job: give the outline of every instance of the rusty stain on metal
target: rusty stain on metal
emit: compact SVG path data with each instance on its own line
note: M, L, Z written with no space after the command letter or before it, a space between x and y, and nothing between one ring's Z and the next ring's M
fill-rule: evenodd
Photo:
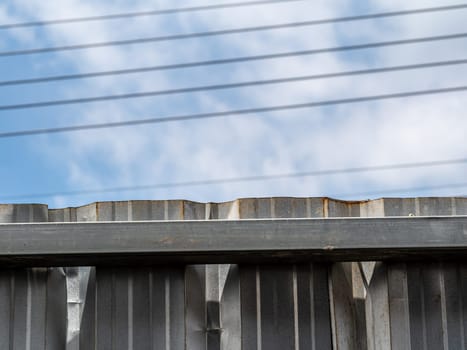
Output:
M327 197L323 197L325 198L322 198L322 203L323 217L328 217L329 215L329 199Z
M99 207L101 203L99 202L97 202L95 206L95 210L96 218L100 217L99 216Z
M373 201L377 201L375 200L371 200L367 199L363 200L343 200L327 197L326 198L328 201L331 200L335 202L341 203L347 206L357 205L366 204Z
M180 211L180 215L179 219L182 220L185 218L185 201L180 201L179 203Z

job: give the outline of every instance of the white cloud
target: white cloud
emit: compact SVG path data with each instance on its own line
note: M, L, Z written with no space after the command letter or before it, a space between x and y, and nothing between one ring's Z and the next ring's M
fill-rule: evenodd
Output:
M465 95L461 93L411 99L270 114L266 116L246 116L84 132L49 139L49 151L68 167L70 188L95 188L277 173L451 158L466 154L467 147L464 141L467 121L464 117ZM336 46L352 42L365 42L444 34L465 31L465 13L461 11L360 22L194 40L107 48L59 53L59 58L80 72L193 61L217 57L230 57ZM66 123L92 123L148 117L322 100L443 87L465 84L466 66L422 71L335 79L226 91L130 100L81 106L81 117L67 118ZM166 88L313 74L328 72L465 57L467 50L464 40L385 48L336 54L328 54L180 71L170 71L90 80L71 85L63 91L64 97L93 96L134 91L160 90ZM341 1L318 1L172 16L47 27L43 31L45 44L59 45L161 35L174 32L191 32L348 15L356 1ZM463 176L446 168L377 172L356 175L229 185L161 190L130 194L126 197L186 197L199 200L226 200L241 196L270 195L313 195L364 190L368 184L375 188L406 187L460 180ZM57 2L22 0L15 1L14 10L30 18L59 18L142 9L174 7L173 2L117 1L102 3L69 0ZM429 6L436 6L436 2L374 1L370 3L372 12Z

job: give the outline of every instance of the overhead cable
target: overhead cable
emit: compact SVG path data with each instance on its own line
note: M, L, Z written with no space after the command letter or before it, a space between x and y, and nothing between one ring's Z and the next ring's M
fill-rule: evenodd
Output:
M85 189L81 190L17 195L7 196L0 197L0 200L15 200L33 198L42 198L58 196L71 196L95 194L134 191L153 189L163 189L179 187L214 185L233 183L255 182L275 180L291 178L315 177L320 176L381 171L404 169L408 169L443 166L467 163L467 158L459 158L457 159L450 159L420 162L390 164L382 165L322 170L276 174L239 177L220 178L216 179L188 181L131 186L126 186L98 189Z
M336 198L353 197L351 198L370 196L372 197L381 195L398 194L402 194L406 197L407 193L419 192L430 191L450 189L467 188L467 182L462 183L456 183L435 185L429 186L413 187L386 189L380 190L376 190L365 192L343 193L338 194L330 196L331 197Z
M269 5L302 1L309 1L307 0L263 0L259 1L253 1L235 2L219 4L196 6L178 8L132 12L128 12L115 14L94 16L69 18L26 22L0 25L0 30L5 29L9 29L25 27L48 26L52 25L76 23L84 22L101 21L123 19L163 15L192 12L197 12L213 10L236 8L245 7L264 5ZM438 11L462 9L461 5L454 6L441 7ZM433 12L428 10L422 12Z
M305 0L265 0L261 1L254 1L238 2L223 4L218 4L180 8L134 12L128 12L117 14L71 18L14 23L0 25L0 30L5 29L10 29L24 27L45 26L61 24L111 20L172 14L187 12L196 12L210 10L261 5L276 4L291 2L303 1ZM457 4L453 5L420 8L414 9L374 13L359 15L322 19L318 19L313 21L315 25L329 24L343 22L365 20L408 15L413 15L436 12L459 10L467 9L467 4Z
M117 14L84 17L50 20L16 23L0 25L0 30L5 29L10 29L22 27L47 26L61 24L85 22L111 20L140 17L173 14L187 12L197 12L201 11L260 5L275 4L302 1L304 0L265 0L263 1L255 1L219 4L160 10L133 12L129 12ZM380 18L419 14L435 12L458 10L462 10L467 8L467 4L452 5L432 7L377 13L342 17L314 20L316 25L353 21L375 19Z
M303 21L301 22L294 22L261 26L247 27L231 29L213 31L171 35L121 40L90 43L70 45L38 48L7 51L0 51L0 57L15 56L46 53L64 51L90 49L104 47L128 45L141 44L187 39L235 34L247 33L252 32L283 29L290 28L295 28L307 26L316 25L316 21ZM455 34L453 35L449 35L439 36L437 40L455 39L462 37L463 34ZM413 42L410 39L408 43Z
M349 71L319 74L304 76L301 78L297 77L292 79L291 81L303 80L312 80L334 78L359 75L382 73L397 71L433 68L447 66L467 64L467 59L461 59L457 60L439 61L407 65L403 65L387 67ZM141 73L145 72L161 70L163 68L174 67L172 66L154 66L150 67L144 67L138 68L100 72L70 75L52 76L39 78L23 79L0 81L0 86L24 85L76 79L93 78L107 76ZM285 80L282 82L287 82L286 79L275 79L278 80ZM255 85L260 85L264 83L259 82ZM272 84L271 80L268 81Z
M398 93L346 98L305 103L243 109L232 110L221 112L216 112L193 114L179 115L173 116L131 120L118 122L95 124L89 124L61 127L24 130L6 132L0 133L0 138L7 138L45 134L70 132L86 130L133 126L147 124L152 124L172 122L216 118L250 114L274 112L312 108L346 104L369 102L373 101L394 99L414 97L428 95L442 94L467 91L467 85L447 88L426 90L421 90Z
M9 105L0 105L0 111L37 108L50 107L64 105L81 104L108 101L130 99L189 93L250 87L256 86L282 84L289 83L349 76L384 73L396 71L432 68L433 67L467 64L467 60L454 60L456 61L435 62L422 64L388 67L342 72L323 74L291 77L263 80L257 80L233 83L208 85L173 89L140 92L114 95L109 95L71 99L66 99Z

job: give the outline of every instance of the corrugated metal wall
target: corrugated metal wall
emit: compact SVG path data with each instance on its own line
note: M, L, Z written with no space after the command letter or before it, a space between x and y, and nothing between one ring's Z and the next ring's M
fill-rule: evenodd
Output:
M328 285L328 266L309 264L304 266L252 266L200 265L121 269L99 268L93 269L89 283L81 326L81 349L88 349L240 349L316 349L332 349ZM98 203L81 208L50 211L52 221L115 221L140 220L194 220L293 217L310 217L312 210L322 210L322 200L317 200L319 207L312 207L312 199L259 199L255 200L243 200L219 204L204 204L185 201L149 201Z
M440 262L432 261L421 263L404 263L378 264L369 285L366 301L367 308L369 349L427 349L459 350L467 348L467 262ZM414 215L419 216L444 215L467 215L467 198L421 198L419 199L387 199L382 201L373 215L388 216Z
M150 268L66 268L67 281L61 269L35 269L2 271L0 279L0 349L63 349L67 338L67 349L227 349L231 350L300 349L464 349L467 323L464 310L466 305L467 265L461 262L408 263L359 263L280 265L215 265L161 266ZM264 199L245 199L218 204L183 201L144 201L97 203L77 208L49 210L44 206L22 205L0 206L0 222L61 221L194 220L225 219L375 216L467 215L467 198L388 199L363 202L345 202L319 198L268 198Z
M67 313L66 308L67 298L65 274L62 268L32 268L30 269L0 269L0 349L11 350L63 350L66 346ZM48 221L48 210L46 205L0 205L0 223L43 222Z

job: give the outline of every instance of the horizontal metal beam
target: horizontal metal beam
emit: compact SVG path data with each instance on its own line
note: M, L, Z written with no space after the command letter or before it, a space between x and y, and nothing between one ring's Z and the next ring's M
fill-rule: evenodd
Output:
M162 221L126 222L55 223L0 224L0 261L1 265L30 266L113 265L171 263L248 263L294 261L332 261L443 258L458 258L467 257L467 215L446 217L329 218L325 219L285 219L218 221Z

